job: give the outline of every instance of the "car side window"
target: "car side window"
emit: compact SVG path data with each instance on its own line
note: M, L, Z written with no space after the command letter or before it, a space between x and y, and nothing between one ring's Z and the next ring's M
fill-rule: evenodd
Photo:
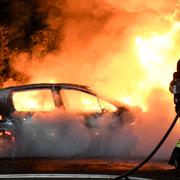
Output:
M77 112L101 112L101 108L99 103L97 97L88 93L83 92L78 90L68 89L64 89L60 91L63 102L66 110L72 112L70 111Z
M55 109L55 106L52 95L51 90L43 89L39 90L32 90L22 91L14 92L12 97L15 109L18 111L51 111Z

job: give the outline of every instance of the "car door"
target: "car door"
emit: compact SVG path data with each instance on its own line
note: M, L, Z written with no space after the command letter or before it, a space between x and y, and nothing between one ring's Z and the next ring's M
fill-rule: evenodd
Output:
M118 109L114 105L98 97L97 95L93 94L87 92L74 89L61 89L60 92L63 104L64 104L64 109L69 113L73 113L82 114L85 118L85 122L88 127L92 127L96 128L96 127L100 126L101 116L105 114L108 114L108 116L113 116L113 112L114 112ZM111 118L106 118L109 119Z

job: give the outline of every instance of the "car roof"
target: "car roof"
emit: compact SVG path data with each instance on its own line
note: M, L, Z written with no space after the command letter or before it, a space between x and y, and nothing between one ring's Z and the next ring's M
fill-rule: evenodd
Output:
M56 87L59 88L72 89L83 90L91 92L90 88L87 86L77 84L65 83L36 83L34 84L28 84L15 86L11 86L4 88L0 89L0 93L2 91L9 91L7 90L16 91L20 91L34 89L50 88Z
M117 107L122 107L122 105L115 101L100 95L98 92L97 94L95 90L94 92L90 87L82 85L77 84L65 83L38 83L36 84L28 84L15 86L11 86L4 88L0 89L0 114L8 114L14 111L14 106L12 100L12 96L13 92L24 91L40 89L49 89L53 90L64 89L70 89L84 91L82 92L88 93L103 99L111 103Z

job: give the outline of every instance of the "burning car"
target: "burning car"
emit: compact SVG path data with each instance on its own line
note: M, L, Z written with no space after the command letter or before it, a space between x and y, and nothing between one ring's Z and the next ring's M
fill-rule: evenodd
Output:
M0 153L1 157L8 156L12 157L27 156L58 156L65 155L65 156L81 154L88 151L89 152L96 151L94 148L105 130L109 131L113 137L113 133L126 126L130 127L134 120L129 110L124 106L117 102L105 98L99 95L88 87L86 86L72 84L52 83L44 83L42 84L31 84L19 86L13 86L1 89L0 92ZM69 132L73 131L70 138ZM61 154L59 150L59 149L61 149Z

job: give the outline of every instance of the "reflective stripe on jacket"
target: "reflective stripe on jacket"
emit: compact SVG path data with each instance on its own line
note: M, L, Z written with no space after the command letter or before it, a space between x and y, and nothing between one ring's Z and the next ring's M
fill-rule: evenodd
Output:
M176 145L177 148L180 148L180 141L179 139Z

